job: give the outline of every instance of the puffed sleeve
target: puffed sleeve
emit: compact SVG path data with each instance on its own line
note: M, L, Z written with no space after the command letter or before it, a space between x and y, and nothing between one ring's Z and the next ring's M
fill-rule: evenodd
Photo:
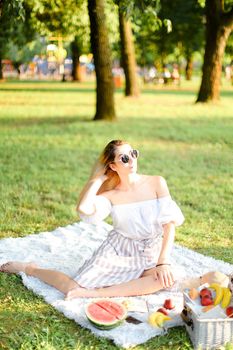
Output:
M96 224L100 223L102 221L110 214L111 210L111 203L106 197L101 195L97 195L95 200L94 204L96 208L95 212L91 215L87 215L79 213L79 215L82 221L86 222L84 223Z
M159 205L159 210L158 214L157 221L161 229L162 225L170 222L174 222L176 227L177 226L181 226L184 221L184 217L181 210L174 200L172 200L171 196L166 196L158 199Z

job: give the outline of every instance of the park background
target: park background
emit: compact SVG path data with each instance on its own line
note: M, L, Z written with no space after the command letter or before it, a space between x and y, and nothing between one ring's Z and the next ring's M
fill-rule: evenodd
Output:
M139 171L143 173L163 175L166 179L172 195L180 206L186 218L184 225L177 229L176 242L205 255L233 263L232 208L232 123L233 119L232 60L233 45L232 32L233 24L232 1L225 1L225 9L222 1L177 1L128 1L113 2L72 0L62 1L31 0L23 1L11 0L0 4L0 70L1 74L0 91L0 189L1 193L0 228L0 238L19 237L54 229L78 221L75 208L78 195L89 174L90 168L105 144L112 139L124 138L140 151ZM0 274L0 349L42 350L67 349L118 349L110 340L94 337L90 332L67 319L23 286L19 277ZM193 349L183 326L170 330L167 336L154 338L134 349ZM224 349L233 350L229 343ZM100 21L92 17L96 12ZM221 32L226 36L219 40ZM211 57L205 52L214 52Z

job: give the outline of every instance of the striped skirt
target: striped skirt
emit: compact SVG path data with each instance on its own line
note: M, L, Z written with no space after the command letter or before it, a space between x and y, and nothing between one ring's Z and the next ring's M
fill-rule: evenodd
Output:
M74 279L80 286L91 289L96 288L105 287L118 284L132 280L140 277L145 270L155 267L161 247L161 239L151 239L134 240L124 236L114 230L109 233L107 238L95 252L90 259L85 261L85 262L78 271Z

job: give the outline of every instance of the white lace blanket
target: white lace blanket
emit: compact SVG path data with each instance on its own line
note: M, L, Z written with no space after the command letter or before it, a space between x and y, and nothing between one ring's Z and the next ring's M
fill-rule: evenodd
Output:
M59 270L71 276L75 276L77 270L84 260L90 257L92 253L100 244L112 227L104 222L99 227L81 222L80 222L49 232L31 235L23 238L9 238L0 240L0 264L4 263L10 260L27 261L37 262L41 267ZM161 306L166 298L172 298L176 306L175 310L172 314L172 321L166 322L166 328L159 329L150 327L147 322L144 322L137 325L125 322L122 326L109 331L104 331L98 330L91 325L86 318L84 312L84 306L91 299L78 299L71 301L64 301L63 295L53 288L32 277L28 277L22 273L22 278L24 285L38 295L42 296L46 302L50 304L69 318L74 320L80 325L89 329L98 336L106 337L112 339L116 344L126 348L132 346L142 343L153 337L167 332L167 328L182 325L182 321L179 315L182 309L183 304L182 295L178 288L168 291L164 291L141 298L147 300L150 311L154 311ZM233 271L233 265L228 264L210 257L206 257L193 251L177 245L174 246L173 257L174 262L184 267L185 272L188 277L199 275L212 270L218 270L228 274ZM143 321L149 316L145 313L132 313L133 316Z

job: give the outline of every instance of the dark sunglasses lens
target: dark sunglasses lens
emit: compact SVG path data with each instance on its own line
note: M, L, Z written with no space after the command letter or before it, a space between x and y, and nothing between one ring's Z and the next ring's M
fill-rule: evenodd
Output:
M134 158L138 158L139 153L138 150L134 149L132 151L132 157Z
M129 162L129 156L127 155L123 155L121 158L122 162L126 164L127 163Z

